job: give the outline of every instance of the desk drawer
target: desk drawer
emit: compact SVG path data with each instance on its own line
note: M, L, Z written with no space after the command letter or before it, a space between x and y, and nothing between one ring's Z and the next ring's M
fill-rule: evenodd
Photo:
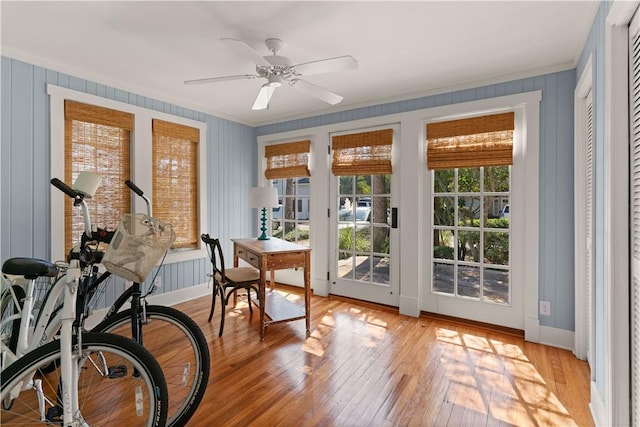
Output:
M268 268L271 270L276 270L299 267L304 267L305 263L305 252L289 252L285 253L271 254L268 259Z
M235 247L235 255L239 258L245 261L251 265L259 269L260 267L260 259L258 255L252 252L240 247Z

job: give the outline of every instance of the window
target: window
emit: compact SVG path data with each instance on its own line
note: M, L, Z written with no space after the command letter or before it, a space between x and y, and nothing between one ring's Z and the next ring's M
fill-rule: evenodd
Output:
M310 140L301 141L270 145L265 147L265 155L267 162L267 168L265 172L265 177L272 180L272 184L277 190L278 194L279 206L272 209L272 236L307 246L310 246L309 239L310 230L309 221L310 193L310 172L308 166L310 146Z
M198 158L199 129L155 119L153 119L153 211L154 215L166 222L171 223L176 234L176 240L173 245L174 248L197 248L199 236L198 221Z
M427 124L427 163L432 172L432 195L433 267L432 288L433 292L503 304L511 304L510 279L510 208L509 204L514 123L514 113L501 114Z
M133 114L73 101L65 101L65 108L64 181L69 184L74 183L80 171L89 171L102 176L102 182L94 197L88 205L93 223L112 229L117 228L122 213L131 211L131 199L129 191L124 185L124 181L130 178L130 144L134 121ZM79 241L84 229L82 213L79 209L74 209L70 203L65 203L65 233L64 242L65 252L69 251L74 244Z
M81 170L93 170L104 177L98 191L105 191L109 200L106 208L99 208L96 214L92 213L92 220L97 225L114 229L118 224L121 214L131 212L146 212L145 203L125 186L118 188L112 182L121 185L127 177L136 183L154 203L154 216L164 220L161 206L156 206L164 196L155 197L154 168L153 128L153 121L157 120L191 128L198 136L195 146L195 175L191 174L189 179L194 183L196 204L192 206L191 214L198 234L207 228L206 219L206 144L200 142L206 141L206 123L180 117L154 110L53 85L47 85L47 91L50 96L51 128L51 175L72 184L73 176L65 176L66 153L65 144L67 121L65 115L65 104L74 103L82 105L79 112L90 117L79 116L72 119L80 123L95 123L95 135L103 135L103 144L109 143L109 152L105 147L87 146L86 151L95 150L97 162L92 165L88 163ZM65 244L65 207L70 200L59 191L51 191L51 259L64 259L66 255ZM165 263L173 263L206 257L206 252L198 243L178 251L170 250L165 259ZM119 120L128 117L126 126L119 122L100 122L109 116L102 110L110 111ZM77 134L81 141L86 140L91 125L75 125L81 132ZM114 220L107 220L100 216L105 212L112 213ZM110 174L116 166L123 167L121 172ZM89 207L95 204L93 200L88 203ZM117 133L115 128L124 129ZM115 145L116 135L119 142ZM120 146L119 152L114 146ZM74 162L77 155L73 153Z

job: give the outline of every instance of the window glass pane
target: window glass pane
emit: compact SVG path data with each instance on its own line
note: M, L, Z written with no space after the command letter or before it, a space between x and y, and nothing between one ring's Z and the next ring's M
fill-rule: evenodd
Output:
M480 267L474 266L459 265L457 271L458 286L457 293L461 296L473 298L480 298Z
M510 303L509 292L509 270L486 268L483 271L484 282L483 285L483 300L499 303Z
M480 192L480 168L464 168L462 169L458 169L458 192L464 193L465 192Z
M433 287L432 287L435 292L439 292L454 295L454 265L450 264L441 263L435 262L433 265Z
M450 193L454 191L454 169L444 169L442 170L435 170L433 175L434 179L434 192L439 193Z
M480 244L479 239L480 233L476 231L458 231L458 261L479 262L480 260Z
M455 248L454 243L454 234L453 230L434 230L434 238L433 257L439 259L446 259L453 260Z
M490 264L509 265L509 233L505 232L485 232L484 237L484 261Z
M433 224L436 225L455 226L455 198L451 196L444 196L442 197L434 197L434 213Z
M481 200L480 197L464 196L459 196L458 201L458 215L459 225L463 227L480 227Z
M510 188L510 166L489 166L484 168L484 188L485 192L508 192Z

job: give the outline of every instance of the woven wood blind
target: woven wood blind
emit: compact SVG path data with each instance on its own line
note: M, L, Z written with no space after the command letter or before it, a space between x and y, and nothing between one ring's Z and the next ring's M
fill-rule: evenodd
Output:
M427 142L427 169L444 169L488 166L511 165L513 161L514 112L505 113L478 117L426 124Z
M95 195L88 203L92 221L95 225L113 230L117 228L122 214L131 211L131 202L130 190L124 185L124 181L130 178L130 141L135 117L128 113L73 101L65 100L65 172L64 181L69 184L73 183L81 171L89 171L102 176L102 182ZM74 244L78 242L85 229L81 210L73 207L71 201L65 200L65 251L68 252Z
M155 119L153 119L153 146L152 163L153 185L153 216L165 222L171 223L176 234L176 240L173 245L174 248L198 248L199 225L198 177L198 161L199 129Z
M310 172L308 166L310 147L310 140L293 142L271 145L265 147L265 156L267 160L267 167L265 171L265 177L268 179L278 179L310 176Z
M364 175L371 174L376 175L392 173L391 156L393 137L393 129L382 130L337 136L332 138L333 159L332 164L332 173L337 176L350 175Z

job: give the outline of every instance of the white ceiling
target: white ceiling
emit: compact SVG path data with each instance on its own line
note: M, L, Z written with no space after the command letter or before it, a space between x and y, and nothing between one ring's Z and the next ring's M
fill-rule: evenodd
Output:
M19 2L1 1L1 54L78 77L254 126L394 100L407 99L448 90L568 69L575 67L598 7L598 1L531 1L321 2L301 1L279 2L158 2L154 1L56 2ZM309 76L303 79L344 96L341 104L331 106L285 85L275 91L268 110L252 111L251 106L264 79L218 82L205 85L183 85L184 80L239 74L255 74L255 65L219 39L224 37L242 40L264 56L270 54L264 44L265 38L278 37L286 43L279 54L288 57L294 64L350 54L360 63L357 70Z

